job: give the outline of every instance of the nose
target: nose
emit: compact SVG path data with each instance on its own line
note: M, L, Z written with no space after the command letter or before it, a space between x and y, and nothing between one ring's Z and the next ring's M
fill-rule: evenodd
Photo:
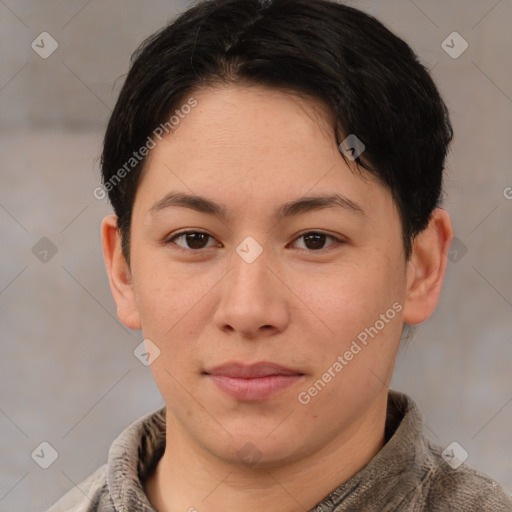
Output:
M289 306L290 294L283 282L277 277L278 273L275 269L270 268L268 259L264 251L256 260L249 263L235 253L233 260L233 268L223 280L219 289L221 295L218 307L215 312L214 319L217 328L225 332L237 333L244 338L253 339L272 336L285 330L290 318L290 310Z

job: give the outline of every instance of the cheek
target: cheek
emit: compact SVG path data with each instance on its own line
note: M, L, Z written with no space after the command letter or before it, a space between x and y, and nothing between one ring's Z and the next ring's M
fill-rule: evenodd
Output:
M195 395L197 391L195 387L197 383L192 377L200 371L197 355L198 344L205 321L204 303L200 300L211 286L208 280L188 279L163 261L158 265L153 262L146 267L154 270L146 272L139 272L136 293L144 338L148 338L156 344L160 351L159 356L150 366L155 382L166 403L173 403L188 416L192 408L189 394Z
M197 269L192 272L185 270L175 262L170 262L160 250L161 254L139 251L133 270L136 299L144 337L153 341L160 350L159 360L150 366L158 383L167 382L166 386L174 387L167 372L182 380L184 373L194 372L197 368L203 330L211 323L212 313L212 291L222 275L222 268L213 268L209 271Z
M396 302L402 303L405 293L405 279L403 269L389 258L378 255L366 258L360 257L357 261L347 262L332 268L329 272L305 273L301 279L298 288L304 304L314 315L320 323L322 329L329 338L347 340L354 337L362 330L373 325Z
M205 292L204 288L208 286L208 280L192 279L181 271L180 266L166 258L165 251L157 251L149 249L139 249L133 256L133 267L132 271L138 310L140 314L144 335L153 336L157 339L165 339L181 326L181 322L194 307Z
M314 375L305 390L307 395L323 395L314 399L319 411L333 400L355 408L360 406L357 398L375 396L390 379L402 331L401 311L403 304L405 275L398 259L394 260L374 250L372 255L339 267L327 276L310 276L303 280L303 288L307 293L307 300L322 322L314 322L319 328L316 347L307 348L310 360L314 362Z

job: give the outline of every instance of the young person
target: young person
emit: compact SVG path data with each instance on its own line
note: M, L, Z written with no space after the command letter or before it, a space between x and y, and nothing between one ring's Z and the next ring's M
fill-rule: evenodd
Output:
M444 164L452 134L448 113L434 83L409 46L373 18L353 8L327 0L228 0L199 2L144 43L137 52L106 131L102 161L103 187L116 211L101 224L104 255L119 319L129 328L143 331L150 369L167 405L129 426L112 445L107 463L57 503L49 511L269 512L326 511L511 511L512 501L495 481L463 464L447 464L440 448L423 436L421 414L411 398L389 387L404 325L417 325L433 314L441 289L452 232L448 213L439 207Z

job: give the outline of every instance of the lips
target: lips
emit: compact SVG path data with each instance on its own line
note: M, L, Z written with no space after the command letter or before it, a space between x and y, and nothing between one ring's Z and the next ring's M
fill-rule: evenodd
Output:
M240 363L228 363L214 368L206 372L207 374L214 375L222 375L227 377L248 379L265 377L269 376L286 375L302 375L302 373L273 363L264 362L249 365L245 365Z
M305 375L298 371L272 363L266 362L262 362L251 365L246 365L239 363L230 363L219 366L205 372L215 385L226 394L240 401L258 401L266 399L298 382Z

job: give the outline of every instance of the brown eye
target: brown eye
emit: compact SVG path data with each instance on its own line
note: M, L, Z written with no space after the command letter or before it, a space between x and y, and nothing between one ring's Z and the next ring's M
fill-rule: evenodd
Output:
M325 243L327 236L322 234L309 234L304 236L305 244L307 248L311 250L315 250L322 249Z
M206 248L209 239L214 239L209 235L202 232L196 232L190 231L181 233L175 236L169 240L170 243L174 243L180 247L184 249L200 250ZM181 240L181 243L176 242Z
M303 245L300 249L308 250L313 252L325 249L337 243L341 243L341 241L334 236L319 232L310 232L302 235L295 240L303 240ZM330 239L335 242L325 246L325 245L328 239Z
M189 247L193 249L200 249L205 247L208 240L209 236L202 233L194 233L190 234L186 234L185 239Z

